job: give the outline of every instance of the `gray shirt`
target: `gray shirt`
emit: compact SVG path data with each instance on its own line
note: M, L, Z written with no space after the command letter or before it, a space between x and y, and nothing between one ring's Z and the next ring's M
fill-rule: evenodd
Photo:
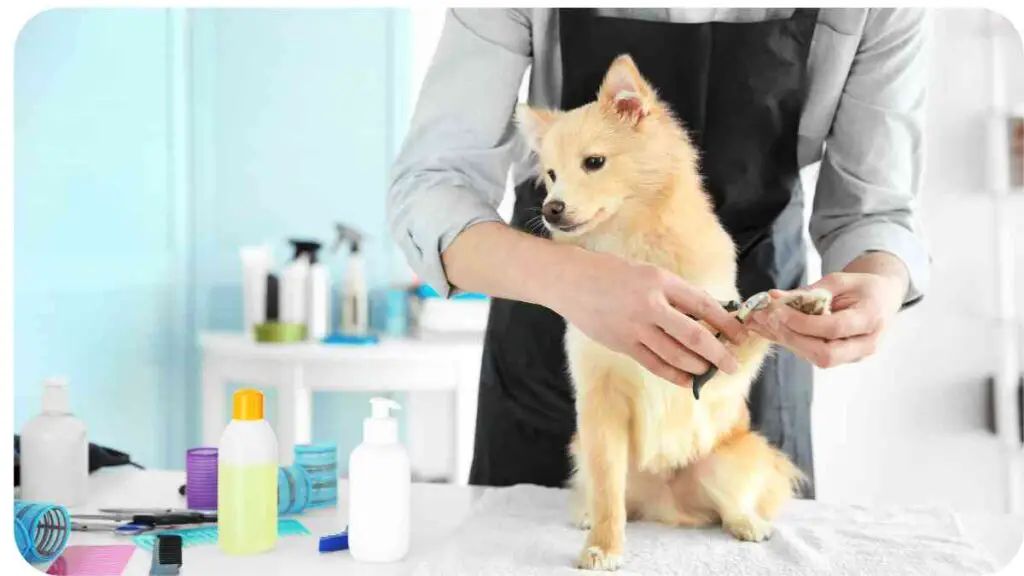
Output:
M821 161L809 226L810 237L821 256L823 275L840 270L863 253L878 250L894 254L906 264L912 281L908 301L917 300L928 284L930 259L914 213L923 170L925 103L928 76L926 11L918 9L833 9L820 10L809 55L809 91L799 128L798 158L801 167ZM528 98L531 105L558 108L561 97L561 63L557 9L452 9L448 13L439 44L423 83L409 131L394 166L388 198L388 215L391 232L418 275L444 295L452 294L440 257L460 232L477 223L502 220L498 213L510 167L515 184L535 174L535 161L514 129L512 118L523 76L532 65ZM678 22L753 21L789 17L793 9L600 9L602 15Z

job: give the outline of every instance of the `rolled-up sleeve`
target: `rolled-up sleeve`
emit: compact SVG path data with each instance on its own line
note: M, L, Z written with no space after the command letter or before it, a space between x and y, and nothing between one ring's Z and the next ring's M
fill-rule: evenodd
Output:
M453 9L448 12L438 46L422 86L408 133L392 170L387 209L390 231L416 273L442 295L449 296L455 291L444 271L441 255L461 232L480 222L502 221L497 211L504 193L509 166L520 146L512 120L523 76L531 61L530 15L527 11L506 9Z
M921 298L929 282L931 259L916 213L924 163L924 130L928 76L928 42L930 31L926 10L917 9L872 9L868 15L861 41L837 108L821 165L810 224L810 234L822 258L822 274L840 271L860 255L874 251L888 252L899 258L908 269L911 285L904 305L911 305Z

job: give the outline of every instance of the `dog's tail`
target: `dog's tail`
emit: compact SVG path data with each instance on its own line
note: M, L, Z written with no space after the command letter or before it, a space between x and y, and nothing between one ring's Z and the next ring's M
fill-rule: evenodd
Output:
M785 453L773 448L772 470L775 474L771 484L764 493L758 506L760 515L764 518L769 519L775 517L782 505L800 492L802 488L808 484L809 479L790 459Z

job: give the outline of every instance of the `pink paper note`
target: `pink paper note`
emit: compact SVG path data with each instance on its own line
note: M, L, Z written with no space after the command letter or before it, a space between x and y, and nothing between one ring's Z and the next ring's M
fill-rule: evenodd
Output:
M51 564L47 572L49 575L72 576L120 576L131 558L136 546L130 545L109 545L107 546L69 546L59 558Z

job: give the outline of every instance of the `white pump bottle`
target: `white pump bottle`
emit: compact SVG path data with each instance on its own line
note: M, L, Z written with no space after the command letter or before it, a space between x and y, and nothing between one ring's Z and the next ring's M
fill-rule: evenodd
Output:
M363 421L363 442L351 453L349 465L349 513L348 528L349 548L354 559L361 562L387 563L401 561L408 554L410 534L410 506L411 474L409 458L405 448L398 440L398 423L389 413L401 407L391 399L372 398L372 416Z

